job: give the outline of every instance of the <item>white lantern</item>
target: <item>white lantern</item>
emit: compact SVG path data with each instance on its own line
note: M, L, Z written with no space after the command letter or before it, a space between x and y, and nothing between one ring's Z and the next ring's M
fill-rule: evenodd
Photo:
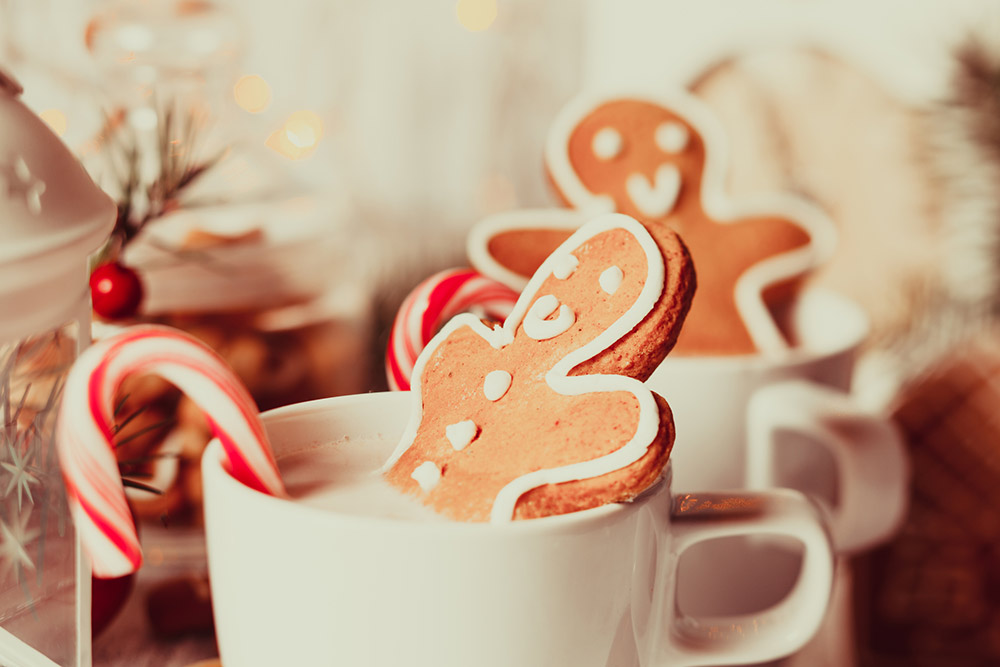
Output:
M60 665L83 667L90 664L90 570L81 557L66 503L66 496L53 441L55 414L65 374L73 360L90 341L90 308L86 259L106 241L115 223L115 206L53 132L19 100L20 86L0 70L0 665Z

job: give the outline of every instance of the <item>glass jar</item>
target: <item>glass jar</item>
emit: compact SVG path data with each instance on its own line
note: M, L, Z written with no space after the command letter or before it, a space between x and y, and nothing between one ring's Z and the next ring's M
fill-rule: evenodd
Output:
M74 534L54 447L55 414L63 382L79 346L79 332L87 326L82 317L45 332L0 343L0 497L0 626L10 637L0 636L0 663L8 664L3 655L28 657L36 651L59 664L73 665L82 647L77 645L77 603L80 596ZM30 661L26 664L54 664ZM20 641L27 645L13 648Z
M121 261L139 274L145 293L138 318L96 325L96 334L135 322L158 323L185 330L209 345L229 363L247 386L261 410L312 399L366 391L371 378L371 281L365 272L366 236L350 225L344 202L324 194L294 196L263 202L183 209L153 222L122 250ZM194 539L188 539L182 554L175 551L184 543L184 527L201 525L200 457L212 434L199 409L172 386L152 376L130 379L119 392L121 423L117 451L125 473L160 493L130 487L127 491L136 516L145 523L142 534L144 547L156 559L187 556L195 565L203 558Z

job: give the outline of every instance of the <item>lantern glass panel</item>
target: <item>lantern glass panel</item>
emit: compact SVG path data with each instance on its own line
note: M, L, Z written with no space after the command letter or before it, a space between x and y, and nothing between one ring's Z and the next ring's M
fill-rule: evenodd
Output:
M77 620L82 591L78 581L76 540L54 442L56 414L67 372L77 355L80 322L72 321L53 330L14 341L0 342L0 630L0 664L49 664L43 657L57 664L75 667L81 664L80 628Z

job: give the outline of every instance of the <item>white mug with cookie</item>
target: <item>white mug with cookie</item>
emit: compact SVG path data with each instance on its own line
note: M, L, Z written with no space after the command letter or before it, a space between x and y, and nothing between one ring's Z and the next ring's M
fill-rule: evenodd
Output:
M832 496L832 527L838 550L850 554L886 540L897 529L905 509L907 466L901 440L888 421L865 411L848 397L854 361L869 329L865 312L844 297L803 287L810 272L832 253L836 233L825 215L795 198L778 194L736 202L725 196L725 145L715 119L697 100L679 91L666 95L584 93L569 102L552 124L544 156L551 183L569 208L513 211L492 216L473 227L468 240L469 261L483 274L519 290L549 251L600 209L632 214L652 229L669 228L679 233L690 251L697 276L697 292L675 348L647 382L674 407L680 447L673 458L674 486L680 490L791 486L823 500ZM810 438L827 450L823 455L796 454L799 468L793 476L780 474L779 440L790 429Z
M242 485L225 470L220 442L212 442L203 460L210 573L220 655L226 666L293 664L538 667L633 667L641 654L645 665L749 664L789 654L812 636L826 609L832 578L832 555L827 535L814 506L795 492L673 495L669 488L669 473L633 502L609 504L574 513L498 524L450 521L394 490L376 472L400 439L409 417L410 396L402 392L341 397L281 408L263 416L290 499L267 496ZM724 633L713 619L676 615L676 560L687 547L715 537L753 534L784 535L800 542L806 555L804 574L795 589L776 609L727 620Z
M747 664L787 655L813 636L826 610L833 578L832 549L819 509L797 492L671 495L668 459L675 439L671 408L643 383L672 348L691 303L694 285L689 254L675 233L666 227L650 228L625 215L611 214L590 221L551 253L532 277L503 325L488 326L473 315L457 315L428 343L415 362L410 392L333 399L279 409L265 418L289 496L266 496L236 481L216 444L204 457L209 562L220 648L227 666L282 663L588 666ZM772 609L724 619L696 617L677 611L678 563L681 553L707 540L752 535L794 540L804 552L802 577Z
M550 181L568 208L513 211L493 216L473 227L468 240L469 261L484 275L518 289L544 255L596 211L612 210L633 215L651 227L668 227L680 233L691 252L697 275L698 291L675 350L650 377L647 384L671 403L676 415L678 449L672 459L675 489L795 488L826 505L838 553L856 553L889 539L900 525L906 508L908 465L900 437L887 419L867 412L848 395L856 355L868 331L867 317L856 305L837 295L804 288L809 272L833 253L834 227L823 214L793 197L775 195L736 202L725 195L725 146L714 118L698 101L679 91L668 95L583 93L569 103L553 123L544 155ZM732 539L698 546L682 564L681 607L707 614L749 613L782 598L796 578L801 557L794 543ZM847 618L849 603L837 602L834 615Z

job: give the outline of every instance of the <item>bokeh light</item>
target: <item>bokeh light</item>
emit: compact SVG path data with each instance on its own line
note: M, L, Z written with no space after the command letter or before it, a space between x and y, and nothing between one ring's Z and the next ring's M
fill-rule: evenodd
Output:
M248 75L240 78L234 86L234 98L239 107L250 113L260 113L267 109L271 101L271 92L269 84L261 77L256 75Z
M315 149L323 135L323 127L322 120L315 112L307 110L302 110L292 113L280 128L271 134L267 140L266 145L285 157L295 160L305 157Z
M456 7L457 17L462 26L471 31L476 32L485 30L491 26L497 17L497 0L458 0Z
M62 137L66 132L68 124L68 120L65 114L61 111L57 109L48 109L39 113L39 117L51 128L56 135Z
M292 144L301 148L310 148L315 147L322 135L323 128L321 119L313 111L301 110L293 113L285 123L285 133Z

